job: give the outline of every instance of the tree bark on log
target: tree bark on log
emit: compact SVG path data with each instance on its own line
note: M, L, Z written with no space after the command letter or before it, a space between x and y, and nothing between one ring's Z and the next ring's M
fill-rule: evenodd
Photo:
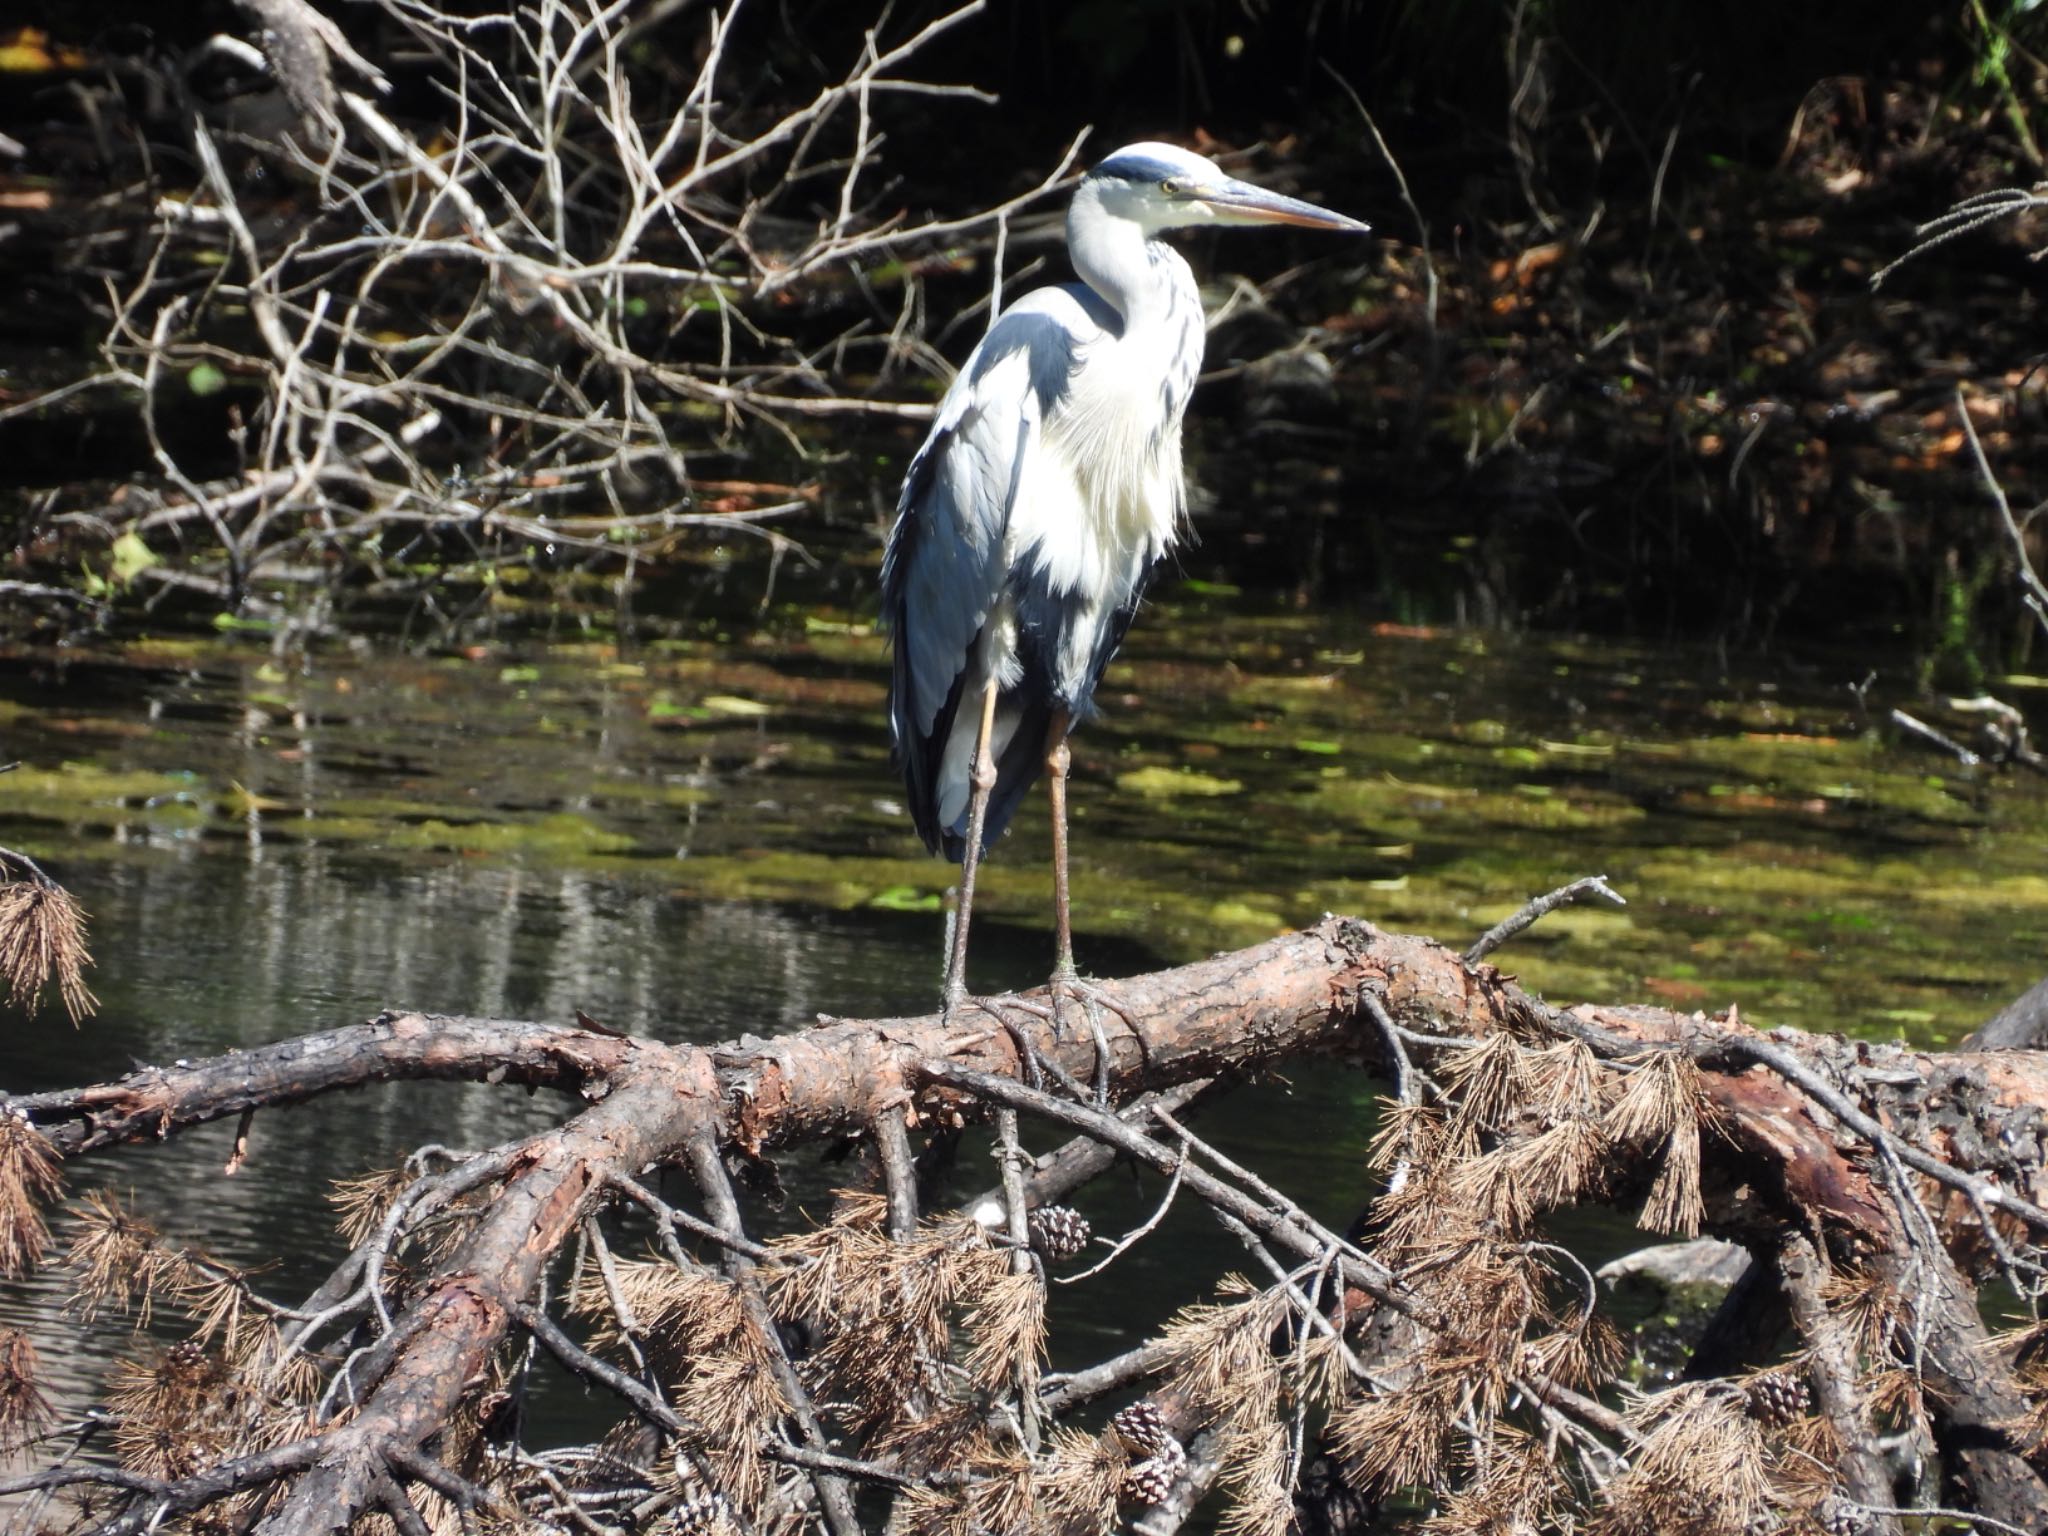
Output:
M1332 1053L1381 1073L1391 1069L1381 1040L1360 1022L1359 999L1369 990L1398 1024L1415 1031L1475 1038L1506 1028L1558 1029L1615 1049L1683 1047L1712 1060L1762 1040L1743 1025L1655 1008L1582 1006L1563 1013L1527 995L1491 966L1467 967L1455 952L1426 938L1386 932L1336 916L1308 929L1191 965L1096 986L1108 1005L1110 1093L1118 1099L1202 1077L1249 1073L1290 1056ZM66 1157L348 1087L405 1079L461 1079L561 1088L599 1097L638 1072L637 1057L667 1047L565 1026L389 1011L370 1022L76 1090L9 1097L0 1104L27 1116ZM941 1014L878 1020L831 1020L793 1035L706 1048L717 1077L720 1139L749 1154L859 1131L881 1113L911 1105L922 1122L960 1115L958 1100L924 1081L927 1060L1017 1077L1025 1070L1020 1044L1078 1081L1090 1081L1096 1065L1092 1038L1056 1039L1043 992L972 1001L950 1024ZM1947 1148L1958 1173L1993 1175L2038 1209L2048 1183L2048 1052L1921 1053L1897 1047L1805 1037L1799 1048L1831 1072L1863 1085L1881 1114L1908 1118ZM1753 1067L1714 1075L1708 1084L1738 1149L1779 1180L1792 1205L1875 1237L1892 1225L1869 1174L1833 1145L1825 1114L1781 1078ZM2010 1201L1988 1185L1982 1192L2001 1208Z

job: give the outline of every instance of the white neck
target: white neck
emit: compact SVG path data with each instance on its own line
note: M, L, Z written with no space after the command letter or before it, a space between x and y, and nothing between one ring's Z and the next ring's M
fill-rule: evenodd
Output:
M1161 265L1151 247L1157 236L1133 219L1112 214L1104 207L1099 187L1084 180L1070 206L1066 229L1071 258L1080 277L1124 318L1126 332L1162 321L1171 305L1171 289L1184 265L1177 260Z

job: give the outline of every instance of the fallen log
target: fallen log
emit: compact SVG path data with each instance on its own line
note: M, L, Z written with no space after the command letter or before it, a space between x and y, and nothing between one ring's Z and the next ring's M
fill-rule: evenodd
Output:
M654 1426L696 1457L695 1484L671 1479L668 1508L710 1490L737 1519L789 1515L852 1530L847 1479L932 1511L1010 1497L1087 1525L1075 1487L1111 1499L1152 1485L1106 1465L1135 1454L1110 1436L1084 1476L1073 1444L1027 1455L1010 1441L1039 1335L1023 1328L942 1457L917 1427L953 1389L926 1385L864 1418L840 1405L854 1316L805 1291L807 1265L928 1265L951 1275L946 1327L991 1330L995 1294L1038 1316L1000 1252L1005 1228L918 1218L905 1134L951 1133L1004 1105L1111 1153L1061 1153L1084 1179L1118 1156L1154 1167L1216 1210L1277 1279L1256 1303L1258 1348L1239 1363L1261 1380L1272 1330L1340 1351L1331 1424L1363 1446L1387 1410L1371 1365L1343 1343L1361 1308L1398 1311L1409 1356L1470 1373L1488 1423L1524 1412L1567 1432L1586 1468L1656 1442L1579 1389L1600 1383L1558 1339L1580 1331L1550 1294L1569 1267L1536 1238L1545 1211L1591 1200L1649 1208L1663 1227L1700 1227L1774 1255L1792 1233L1815 1237L1803 1335L1848 1293L1843 1274L1906 1299L1914 1329L1836 1349L1826 1378L1840 1476L1822 1491L1876 1512L1875 1426L1844 1436L1843 1359L1937 1383L1912 1409L1943 1428L1985 1514L2033 1529L2048 1521L2048 1491L2005 1421L2030 1402L2009 1364L1971 1345L1973 1279L1994 1273L2029 1284L2046 1237L2048 1053L1935 1053L1750 1028L1739 1019L1621 1006L1559 1010L1436 943L1335 916L1246 950L1147 976L1089 984L1062 1011L1088 1026L1059 1032L1043 992L974 1000L948 1016L837 1020L775 1039L677 1048L582 1027L404 1014L87 1087L0 1100L47 1154L67 1159L376 1082L437 1077L525 1085L573 1096L563 1124L491 1154L489 1162L412 1182L282 1337L322 1378L303 1433L320 1437L311 1462L267 1462L246 1486L192 1488L127 1485L130 1498L94 1528L127 1532L230 1493L262 1492L258 1529L275 1536L331 1531L412 1495L439 1509L513 1498L509 1471L477 1481L451 1435L561 1252L592 1240L591 1219L624 1188L662 1223L670 1286L746 1286L725 1344L776 1366L771 1422L741 1432L690 1418L692 1364L678 1360L668 1419ZM1351 1241L1203 1145L1161 1104L1119 1121L1113 1107L1189 1084L1234 1081L1313 1055L1344 1059L1416 1090L1397 1116L1392 1178ZM888 1214L760 1241L743 1230L720 1165L847 1137L875 1141ZM1170 1375L1196 1423L1223 1429L1221 1485L1272 1505L1276 1463L1247 1461L1245 1412L1281 1423L1286 1399L1308 1389L1282 1371L1250 1408L1202 1394L1200 1372L1169 1318L1152 1354L1109 1382ZM404 1291L385 1294L384 1261L457 1194L476 1205L459 1241ZM1464 1344L1459 1285L1484 1277L1522 1310ZM1472 1493L1446 1467L1344 1460L1380 1481L1407 1478L1455 1504ZM615 1346L644 1359L657 1348L640 1306L608 1279ZM632 1181L661 1162L684 1167L698 1186L704 1214L671 1207ZM673 1245L676 1232L722 1245L761 1276L719 1277ZM1556 1493L1597 1507L1605 1494L1560 1463ZM1756 1500L1797 1501L1813 1491L1774 1471ZM1569 1144L1607 1151L1563 1165L1550 1149ZM776 1337L801 1321L815 1353ZM985 1274L966 1256L983 1247L1001 1260ZM1086 1400L1054 1393L1055 1413ZM556 1330L546 1347L582 1349Z

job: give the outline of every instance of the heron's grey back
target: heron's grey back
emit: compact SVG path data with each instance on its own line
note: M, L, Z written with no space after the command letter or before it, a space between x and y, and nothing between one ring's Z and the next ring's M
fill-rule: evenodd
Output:
M996 321L946 394L933 427L906 476L882 571L884 621L893 636L891 731L918 827L929 847L939 847L940 766L980 633L1005 588L1004 543L1020 480L1039 439L1042 419L1065 394L1081 340L1100 326L1101 301L1085 290L1047 289L1029 295ZM999 778L1027 769L1006 754ZM987 834L992 839L1002 828L992 813Z

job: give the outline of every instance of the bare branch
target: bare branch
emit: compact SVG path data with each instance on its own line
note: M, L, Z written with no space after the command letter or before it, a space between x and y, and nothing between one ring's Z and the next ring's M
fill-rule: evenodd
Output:
M1476 964L1554 910L1594 894L1617 906L1626 906L1626 900L1608 885L1605 876L1591 876L1575 880L1546 894L1533 898L1515 912L1492 927L1466 950L1464 957L1467 964Z

